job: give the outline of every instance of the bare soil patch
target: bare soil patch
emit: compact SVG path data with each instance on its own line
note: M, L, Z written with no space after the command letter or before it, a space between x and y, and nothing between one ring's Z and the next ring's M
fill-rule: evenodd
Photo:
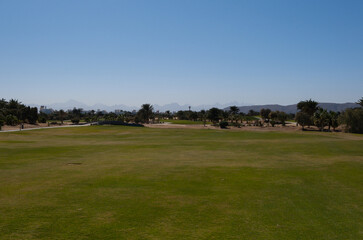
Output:
M24 129L40 128L51 127L60 126L71 125L71 123L64 122L64 124L62 125L57 125L45 123L41 123L33 124L24 123ZM21 126L19 123L18 125L12 126L7 125L3 126L2 126L1 130L3 131L14 130L18 130L22 127Z

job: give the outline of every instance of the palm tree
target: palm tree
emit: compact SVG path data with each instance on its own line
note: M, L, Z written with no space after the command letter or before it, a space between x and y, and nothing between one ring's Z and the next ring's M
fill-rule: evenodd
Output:
M339 126L339 122L338 119L340 114L338 111L338 113L333 111L329 111L329 117L328 115L329 122L329 126L328 130L330 131L330 127L334 128L333 129L334 132L335 130L335 128Z
M0 109L5 109L7 106L8 102L3 98L1 99L0 100Z
M212 124L216 124L222 117L221 117L223 113L223 111L219 109L214 107L209 110L208 109L207 115L208 119L214 123Z
M240 109L236 106L230 106L230 110L229 110L232 122L233 124L233 119L234 121L236 115L238 114L239 110ZM236 118L236 122L237 124L237 120Z
M167 110L165 113L165 117L168 119L172 118L171 117L171 113L170 110Z
M311 117L309 118L313 118L314 114L318 109L318 103L310 99L311 100L301 101L297 104L297 109L305 113ZM310 127L310 123L308 123L309 128Z
M363 97L359 100L357 100L359 101L355 103L359 104L362 108L363 106Z
M311 116L315 115L314 114L318 109L318 103L310 99L311 100L301 101L297 104L297 109L310 115Z
M153 106L150 104L143 104L140 109L139 112L141 116L144 121L144 122L149 123L149 121L153 114Z
M260 111L261 119L262 117L263 122L265 122L269 123L269 115L271 112L271 110L267 108L267 109L262 108Z
M325 109L319 108L318 111L315 112L314 117L314 124L318 127L320 131L323 131L324 127L329 124L329 114Z
M66 114L62 108L61 111L60 109L58 113L59 117L60 121L61 119L61 123L63 126L63 121L66 116Z
M302 126L302 130L306 130L305 129L304 127L309 124L310 124L311 121L311 117L306 113L301 111L296 113L295 119L298 124Z
M205 110L201 110L200 113L200 117L203 122L204 128L206 126L206 122L207 114Z

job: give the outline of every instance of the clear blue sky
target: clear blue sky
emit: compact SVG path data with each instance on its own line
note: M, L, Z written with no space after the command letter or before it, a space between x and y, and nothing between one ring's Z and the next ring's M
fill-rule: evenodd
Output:
M157 104L176 102L183 104L207 104L237 101L241 103L264 104L270 103L289 104L310 98L322 102L342 102L355 101L363 96L363 1L301 0L202 1L192 0L169 1L105 0L100 1L34 0L0 0L0 98L15 98L25 103L46 104L74 99L89 104L96 103L138 105L146 102Z

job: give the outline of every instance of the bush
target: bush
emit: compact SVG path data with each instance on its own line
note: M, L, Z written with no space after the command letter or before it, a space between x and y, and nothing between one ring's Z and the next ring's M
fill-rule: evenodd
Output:
M355 109L347 109L341 116L341 120L340 118L341 123L345 124L345 130L346 132L355 133L363 133L363 109L361 108L357 108Z
M42 116L40 116L38 120L40 123L46 123L47 120L46 117Z
M281 123L284 127L286 123L284 122L287 120L288 116L285 112L278 112L277 117L277 118Z
M18 118L15 116L11 115L7 115L5 119L6 124L9 125L13 126L17 124L18 124Z
M295 119L298 124L301 125L303 130L304 130L304 126L312 124L311 123L311 118L307 113L303 112L298 112L296 115Z
M144 123L144 122L141 116L139 115L141 114L137 114L134 119L134 122L137 123ZM129 121L130 123L130 119L126 119L127 124Z
M73 124L79 124L80 120L78 117L74 117L76 118L72 118L71 121Z
M124 122L125 119L123 115L119 115L117 118L117 121Z
M219 123L220 128L224 128L223 129L227 128L228 124L228 122L224 121L223 121Z

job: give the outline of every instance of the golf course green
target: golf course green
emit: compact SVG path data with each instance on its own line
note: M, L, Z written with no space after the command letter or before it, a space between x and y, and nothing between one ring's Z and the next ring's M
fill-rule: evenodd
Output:
M85 127L47 129L29 131L0 133L0 239L168 239L288 239L351 240L363 239L363 136L342 133L256 131L244 131L201 129L165 129L113 126L91 126Z

